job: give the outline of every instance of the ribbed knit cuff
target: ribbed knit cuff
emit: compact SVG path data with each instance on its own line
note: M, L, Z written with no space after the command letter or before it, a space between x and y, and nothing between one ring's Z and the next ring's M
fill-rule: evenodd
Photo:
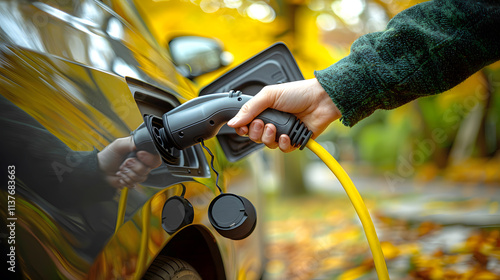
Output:
M380 102L377 96L378 89L383 88L382 81L367 72L367 67L364 67L357 63L353 63L346 61L350 58L346 58L323 70L315 71L315 76L342 114L340 121L346 126L351 127L364 118L370 115L378 108L380 108Z

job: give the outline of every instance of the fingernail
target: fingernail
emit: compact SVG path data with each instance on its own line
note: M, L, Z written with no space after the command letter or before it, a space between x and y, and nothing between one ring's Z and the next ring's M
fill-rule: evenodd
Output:
M263 124L260 122L253 122L252 125L254 129L259 129L257 130L263 129Z
M235 124L237 120L237 118L236 117L232 118L231 120L229 120L227 124L230 126Z
M265 130L264 132L266 136L272 136L272 130L268 127L266 125Z

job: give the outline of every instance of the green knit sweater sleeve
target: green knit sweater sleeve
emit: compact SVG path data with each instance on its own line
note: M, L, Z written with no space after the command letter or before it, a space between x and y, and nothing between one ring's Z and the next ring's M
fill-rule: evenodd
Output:
M352 126L378 109L393 109L419 97L440 93L452 88L485 66L500 59L500 1L494 0L487 1L459 0L436 0L418 4L396 15L388 24L386 30L365 35L361 37L352 44L350 54L328 68L320 71L315 71L315 76L342 113L342 123L348 126Z

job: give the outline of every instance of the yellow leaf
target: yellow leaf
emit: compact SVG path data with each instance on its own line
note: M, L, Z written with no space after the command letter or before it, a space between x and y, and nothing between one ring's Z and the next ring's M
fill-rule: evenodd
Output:
M392 259L397 257L400 255L400 251L398 247L394 246L391 242L387 242L387 241L385 242L381 242L381 245L383 253L386 259Z
M338 279L341 280L347 280L356 279L367 273L368 269L369 268L361 266L359 267L353 268L346 271L340 275Z

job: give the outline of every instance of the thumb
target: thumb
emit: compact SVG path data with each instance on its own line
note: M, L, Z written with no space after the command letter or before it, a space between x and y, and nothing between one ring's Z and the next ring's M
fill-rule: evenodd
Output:
M152 154L148 152L144 151L138 151L136 155L140 162L142 163L149 168L153 169L158 167L160 166L162 162L160 156L157 154Z
M261 90L261 92L245 103L236 115L232 119L227 122L228 126L235 128L244 126L250 123L256 117L266 109L269 108L272 103L268 95L264 95Z

